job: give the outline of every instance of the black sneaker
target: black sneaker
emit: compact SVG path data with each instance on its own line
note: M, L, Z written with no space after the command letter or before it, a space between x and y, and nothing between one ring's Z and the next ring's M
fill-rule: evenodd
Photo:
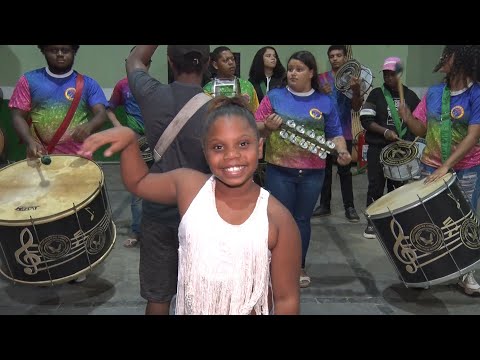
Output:
M345 215L347 219L351 222L359 222L360 220L360 219L354 207L348 207L345 211Z
M331 215L331 211L330 207L326 207L326 206L321 205L316 208L315 209L312 215L312 217L320 217L327 216Z
M363 234L364 237L368 239L372 239L376 238L376 234L373 225L367 225L367 226Z

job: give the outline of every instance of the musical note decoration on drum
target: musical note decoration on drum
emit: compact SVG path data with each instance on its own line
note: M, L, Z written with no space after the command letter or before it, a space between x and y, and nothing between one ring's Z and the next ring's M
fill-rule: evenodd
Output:
M33 285L52 285L64 283L90 271L104 260L113 248L116 236L116 228L113 221L102 170L95 162L74 155L51 155L51 164L43 167L39 160L34 167L27 160L19 161L0 170L0 274L14 282Z
M380 153L380 161L383 166L383 170L385 177L395 181L405 181L417 178L420 174L420 153L419 146L410 142L402 141L397 141L385 146Z
M222 95L228 97L233 97L240 94L241 92L239 80L236 76L234 79L228 79L214 78L212 86L212 96L215 97Z
M351 78L354 77L360 78L360 96L364 96L373 86L373 79L374 77L370 69L362 65L355 59L351 59L339 68L335 75L335 87L346 96L351 99L353 94L350 88Z
M451 280L472 270L480 261L480 222L458 184L458 179L454 173L448 173L440 179L426 185L423 180L415 181L398 188L382 197L370 205L366 210L366 216L373 225L377 234L378 239L402 280L407 287L420 287L424 288Z
M293 144L320 157L322 159L326 159L328 153L334 156L338 156L335 145L332 141L326 139L323 133L316 132L315 130L306 130L303 125L297 125L294 120L290 119L283 122L280 128L280 137Z

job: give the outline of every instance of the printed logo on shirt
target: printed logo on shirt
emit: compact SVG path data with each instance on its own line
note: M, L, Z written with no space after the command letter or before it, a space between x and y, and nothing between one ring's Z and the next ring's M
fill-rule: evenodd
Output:
M451 109L451 117L454 119L459 119L463 117L465 112L463 107L459 105L457 105Z
M66 99L70 100L68 101L73 101L75 95L76 89L74 88L67 88L64 94Z
M389 125L394 126L395 124L393 118L391 114L391 111L389 107L387 106L388 115L387 118L387 125ZM400 103L400 99L393 99L394 101L395 106L398 112L398 108ZM403 119L400 118L402 123L403 123Z
M310 116L315 119L318 120L320 120L322 118L323 114L321 111L315 108L312 108L309 112Z

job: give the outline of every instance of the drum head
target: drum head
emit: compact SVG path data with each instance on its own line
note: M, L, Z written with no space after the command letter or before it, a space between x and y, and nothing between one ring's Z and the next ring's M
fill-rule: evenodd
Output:
M392 166L398 166L406 164L418 157L418 152L419 150L417 146L411 146L410 142L397 141L392 143L388 145L383 148L380 154L380 160L383 165Z
M432 183L424 184L424 179L419 180L402 186L387 194L377 200L368 207L365 212L369 216L374 217L383 217L391 213L401 212L420 204L419 197L424 201L431 197L441 192L454 182L456 177L453 173L448 173Z
M361 81L360 84L360 96L364 96L373 86L373 76L372 71L368 68L360 64L357 60L353 59L349 60L339 68L335 76L335 87L340 91L344 93L350 100L353 96L353 92L350 88L351 77L359 77Z
M97 195L104 180L102 169L94 162L77 156L61 155L51 155L51 165L42 165L38 168L29 166L27 160L19 161L0 170L0 224L7 225L31 224L32 219L38 224L55 220L73 214L77 210L86 206Z

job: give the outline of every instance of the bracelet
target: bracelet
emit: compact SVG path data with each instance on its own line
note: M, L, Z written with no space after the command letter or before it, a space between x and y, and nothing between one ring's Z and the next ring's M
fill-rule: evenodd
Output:
M383 136L385 137L385 136L388 130L389 131L391 130L387 128L384 132Z

